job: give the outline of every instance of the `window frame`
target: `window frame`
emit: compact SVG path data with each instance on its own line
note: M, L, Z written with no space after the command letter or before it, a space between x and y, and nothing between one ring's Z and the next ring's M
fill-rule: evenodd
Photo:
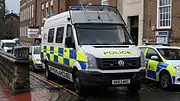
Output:
M157 29L171 29L172 23L172 0L170 0L170 5L166 5L160 6L160 0L155 1L157 2L157 19L156 23L157 25ZM166 26L161 25L163 26L160 26L160 20L161 22L160 15L160 8L167 7L170 6L170 13L169 11L170 15L169 14L170 19L164 19L162 17L162 21L164 21L168 20L169 21L170 20L170 22L168 26L164 25ZM165 14L168 12L164 12L161 14Z
M52 28L48 30L48 35L47 42L49 43L53 43L54 42L54 38L55 28ZM49 42L49 38L50 30L53 30L53 35L52 42Z
M147 58L148 53L150 49L155 51L158 56L159 60L159 62L162 62L162 60L161 56L157 50L153 48L148 48L147 51L147 53L145 57L146 59L150 59L151 60L150 58ZM154 59L154 61L155 61L155 60Z

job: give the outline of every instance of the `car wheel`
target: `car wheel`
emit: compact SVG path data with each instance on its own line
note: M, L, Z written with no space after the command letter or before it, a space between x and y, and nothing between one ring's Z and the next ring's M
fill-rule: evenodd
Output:
M139 82L137 83L133 83L129 85L127 85L128 90L130 93L134 93L138 92L141 88L141 84Z
M85 91L84 87L81 83L78 73L78 72L77 70L74 74L73 80L74 84L75 90L76 93L81 96L84 95Z
M35 68L33 62L31 62L30 65L30 69L33 71L35 71Z
M162 72L164 73L160 74L160 82L159 80L160 86L164 89L169 89L171 86L172 85L171 78L170 74L166 72Z

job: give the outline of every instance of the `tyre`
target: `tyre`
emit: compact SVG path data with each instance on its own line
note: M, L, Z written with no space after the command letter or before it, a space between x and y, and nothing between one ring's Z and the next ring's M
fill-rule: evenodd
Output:
M73 76L73 79L75 90L76 93L81 96L85 94L85 89L83 85L81 83L80 78L78 72L79 71L76 71Z
M30 62L30 70L35 71L35 68L33 62L34 61Z
M141 88L141 84L139 83L133 83L129 85L127 85L127 87L129 92L132 93L137 93Z
M56 75L50 72L48 67L45 63L45 68L46 66L45 71L45 75L48 80L52 80L56 78Z
M165 89L169 89L172 85L172 82L170 74L167 72L163 72L160 74L159 81L161 88Z

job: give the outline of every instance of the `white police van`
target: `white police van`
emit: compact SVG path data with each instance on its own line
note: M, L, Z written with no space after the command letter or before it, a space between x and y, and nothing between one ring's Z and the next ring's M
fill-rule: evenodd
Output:
M45 69L46 67L46 77L49 79L57 79L56 76L59 76L68 80L74 83L76 90L77 94L82 94L86 87L105 87L122 86L126 86L131 91L137 91L140 89L141 81L145 76L145 62L140 50L135 46L132 40L125 27L125 23L117 9L109 6L71 6L70 10L54 16L48 19L47 20L44 25L43 35L41 47L41 52L42 64Z

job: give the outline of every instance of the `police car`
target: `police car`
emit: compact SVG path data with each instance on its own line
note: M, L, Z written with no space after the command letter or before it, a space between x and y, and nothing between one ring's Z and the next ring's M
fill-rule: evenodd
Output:
M42 68L42 66L40 54L40 48L41 50L40 46L32 46L31 45L30 50L29 56L31 61L30 65L30 69L33 71L38 70L44 70L44 68Z
M144 52L144 56L146 61L146 78L159 82L162 88L166 89L172 87L170 86L174 84L176 85L180 85L180 47L171 46L155 45L148 45L146 46L137 46Z
M126 86L131 91L138 91L141 87L141 80L145 78L145 63L143 55L140 50L134 44L125 27L124 21L116 8L111 7L107 6L71 6L70 10L54 16L47 19L44 25L43 32L44 34L42 39L41 50L41 54L42 64L45 69L46 67L46 77L49 79L57 79L56 75L73 82L75 87L78 94L83 94L86 87L97 87Z

